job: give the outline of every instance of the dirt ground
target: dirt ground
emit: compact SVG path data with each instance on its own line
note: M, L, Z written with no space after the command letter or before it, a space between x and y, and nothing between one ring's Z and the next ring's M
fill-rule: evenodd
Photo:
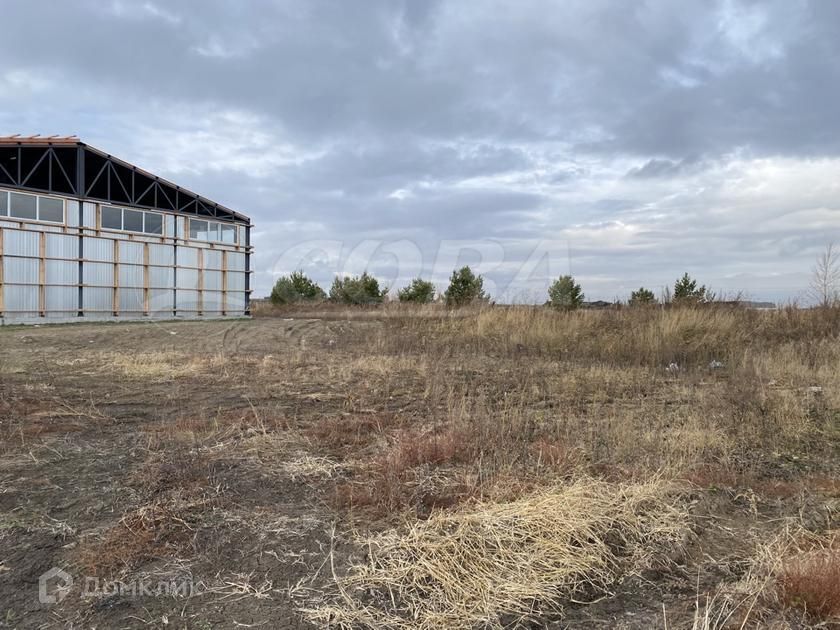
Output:
M132 323L0 328L0 628L317 628L299 610L320 599L365 551L352 543L351 531L385 529L470 500L463 483L445 482L445 492L414 477L400 477L400 488L360 492L373 461L401 436L452 415L456 390L492 408L520 380L533 390L539 386L539 365L556 375L556 357L541 357L517 343L507 354L473 347L470 360L447 368L445 346L430 346L435 333L382 316L347 317L333 313L321 317L293 316L230 321ZM686 482L685 503L692 517L691 532L670 565L627 576L591 605L566 601L562 615L549 615L530 627L573 628L645 628L690 626L698 591L743 575L755 540L792 515L825 531L837 526L838 468L835 443L761 459L762 484L724 478ZM39 577L56 567L73 576L73 586L58 594L56 604L39 602ZM629 459L612 451L600 459L588 456L582 465L610 479ZM435 372L446 373L458 385L438 393ZM548 411L544 391L532 406L541 419ZM580 404L605 410L613 401L588 399ZM124 590L141 583L159 590L145 593ZM634 384L632 400L651 395ZM656 376L662 387L674 388L673 379ZM127 586L115 593L115 580Z

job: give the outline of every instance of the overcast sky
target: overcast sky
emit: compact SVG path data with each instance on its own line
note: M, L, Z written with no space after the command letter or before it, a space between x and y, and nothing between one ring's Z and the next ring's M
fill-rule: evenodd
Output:
M543 300L550 277L572 270L590 299L624 298L641 284L658 290L686 271L721 292L744 291L756 299L796 299L806 287L814 259L840 225L840 2L786 0L771 2L401 0L261 1L2 0L3 27L0 39L0 134L78 134L84 141L253 217L256 296L267 294L275 274L301 266L326 286L336 273L370 271L393 286L420 272L442 286L457 263L477 264L497 297L508 300Z

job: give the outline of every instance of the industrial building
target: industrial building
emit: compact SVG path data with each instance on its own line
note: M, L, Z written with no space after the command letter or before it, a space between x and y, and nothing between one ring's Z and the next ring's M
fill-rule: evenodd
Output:
M197 318L241 317L249 315L251 243L249 218L81 142L77 137L11 137L0 137L0 324L75 321L90 319Z

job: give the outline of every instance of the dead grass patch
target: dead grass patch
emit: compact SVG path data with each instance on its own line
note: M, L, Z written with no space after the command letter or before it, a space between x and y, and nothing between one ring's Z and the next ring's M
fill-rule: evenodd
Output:
M616 485L582 478L571 484L546 489L509 503L478 503L454 512L436 512L429 519L376 535L361 541L368 551L366 560L352 566L348 577L337 578L338 595L330 602L307 608L305 612L319 625L405 629L469 628L473 627L502 628L562 612L563 603L571 599L597 597L626 572L665 562L665 552L682 546L687 534L688 515L675 488L659 481L635 485Z
M796 555L786 561L780 571L777 580L783 603L788 606L800 609L809 617L817 621L826 622L832 621L840 622L840 549L821 549Z

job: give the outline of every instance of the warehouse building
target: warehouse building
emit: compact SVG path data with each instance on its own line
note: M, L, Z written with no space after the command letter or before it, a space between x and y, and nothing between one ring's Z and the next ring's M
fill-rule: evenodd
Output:
M240 317L249 315L251 244L249 218L85 144L75 137L11 137L0 137L0 324L75 321L85 319L202 318Z

